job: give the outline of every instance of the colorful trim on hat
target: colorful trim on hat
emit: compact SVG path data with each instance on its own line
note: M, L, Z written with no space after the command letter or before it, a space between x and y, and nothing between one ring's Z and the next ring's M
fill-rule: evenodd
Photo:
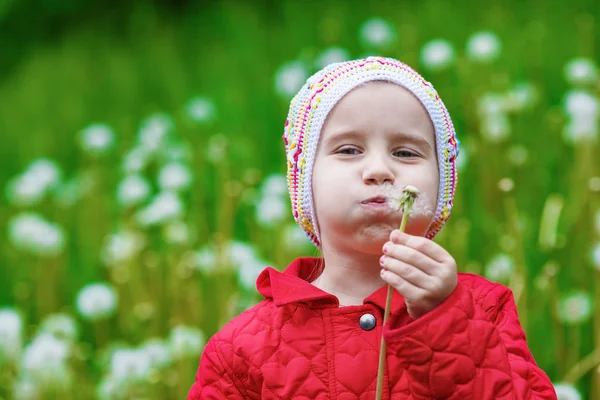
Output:
M433 86L407 65L395 59L380 57L368 57L368 58L332 64L310 77L291 102L284 130L283 138L286 146L288 187L295 220L304 230L316 246L320 248L320 240L313 203L312 190L312 172L321 130L328 114L342 97L361 84L371 81L388 81L402 86L411 91L425 107L434 125L436 138L436 146L440 178L437 204L434 219L426 234L427 238L434 238L449 217L457 180L456 163L459 147L452 121L446 108Z

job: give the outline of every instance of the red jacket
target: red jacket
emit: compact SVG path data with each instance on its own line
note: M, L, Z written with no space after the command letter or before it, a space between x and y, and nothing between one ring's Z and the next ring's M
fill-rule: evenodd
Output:
M381 327L387 287L381 288L365 299L363 305L340 307L336 297L317 288L304 279L314 270L316 258L299 258L282 273L267 267L257 279L257 288L265 299L233 320L211 338L202 355L195 383L190 390L188 400L211 399L374 399L381 334L387 342L387 365L385 374L383 399L557 399L549 378L537 365L527 346L525 335L519 323L516 308L511 291L504 286L490 282L474 274L460 273L456 290L438 307L415 321L409 317L401 295L395 290L389 326ZM376 324L372 330L368 322L375 317Z

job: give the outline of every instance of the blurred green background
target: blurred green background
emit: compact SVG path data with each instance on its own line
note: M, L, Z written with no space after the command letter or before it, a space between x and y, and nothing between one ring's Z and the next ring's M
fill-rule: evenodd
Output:
M292 220L285 181L285 156L281 137L289 100L306 78L328 63L375 54L395 57L414 67L433 83L451 112L461 144L459 180L453 215L436 241L453 254L461 271L476 272L513 289L530 349L563 399L600 399L600 224L599 99L600 5L594 1L471 3L435 1L370 2L358 1L232 1L0 0L0 182L4 191L0 201L0 224L5 236L0 245L0 399L165 399L186 398L205 341L236 314L259 301L253 281L266 264L282 269L296 256L318 254Z

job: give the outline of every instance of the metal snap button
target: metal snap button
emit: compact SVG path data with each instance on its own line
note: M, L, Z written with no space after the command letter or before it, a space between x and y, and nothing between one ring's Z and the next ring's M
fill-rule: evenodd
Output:
M368 314L368 313L361 316L359 323L360 326L363 330L368 331L372 330L376 325L376 319L372 314Z

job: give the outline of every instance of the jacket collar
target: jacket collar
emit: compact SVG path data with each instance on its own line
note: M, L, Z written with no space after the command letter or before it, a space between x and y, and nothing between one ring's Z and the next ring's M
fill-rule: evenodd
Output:
M316 278L315 272L317 272L322 258L297 258L282 272L269 267L262 271L257 280L257 290L267 299L272 299L279 306L295 303L311 303L311 305L323 308L330 307L339 307L339 301L337 297L318 288L310 283L309 277ZM364 299L363 304L372 303L385 310L385 305L387 293L387 284ZM394 289L392 299L392 313L404 306L404 298Z

